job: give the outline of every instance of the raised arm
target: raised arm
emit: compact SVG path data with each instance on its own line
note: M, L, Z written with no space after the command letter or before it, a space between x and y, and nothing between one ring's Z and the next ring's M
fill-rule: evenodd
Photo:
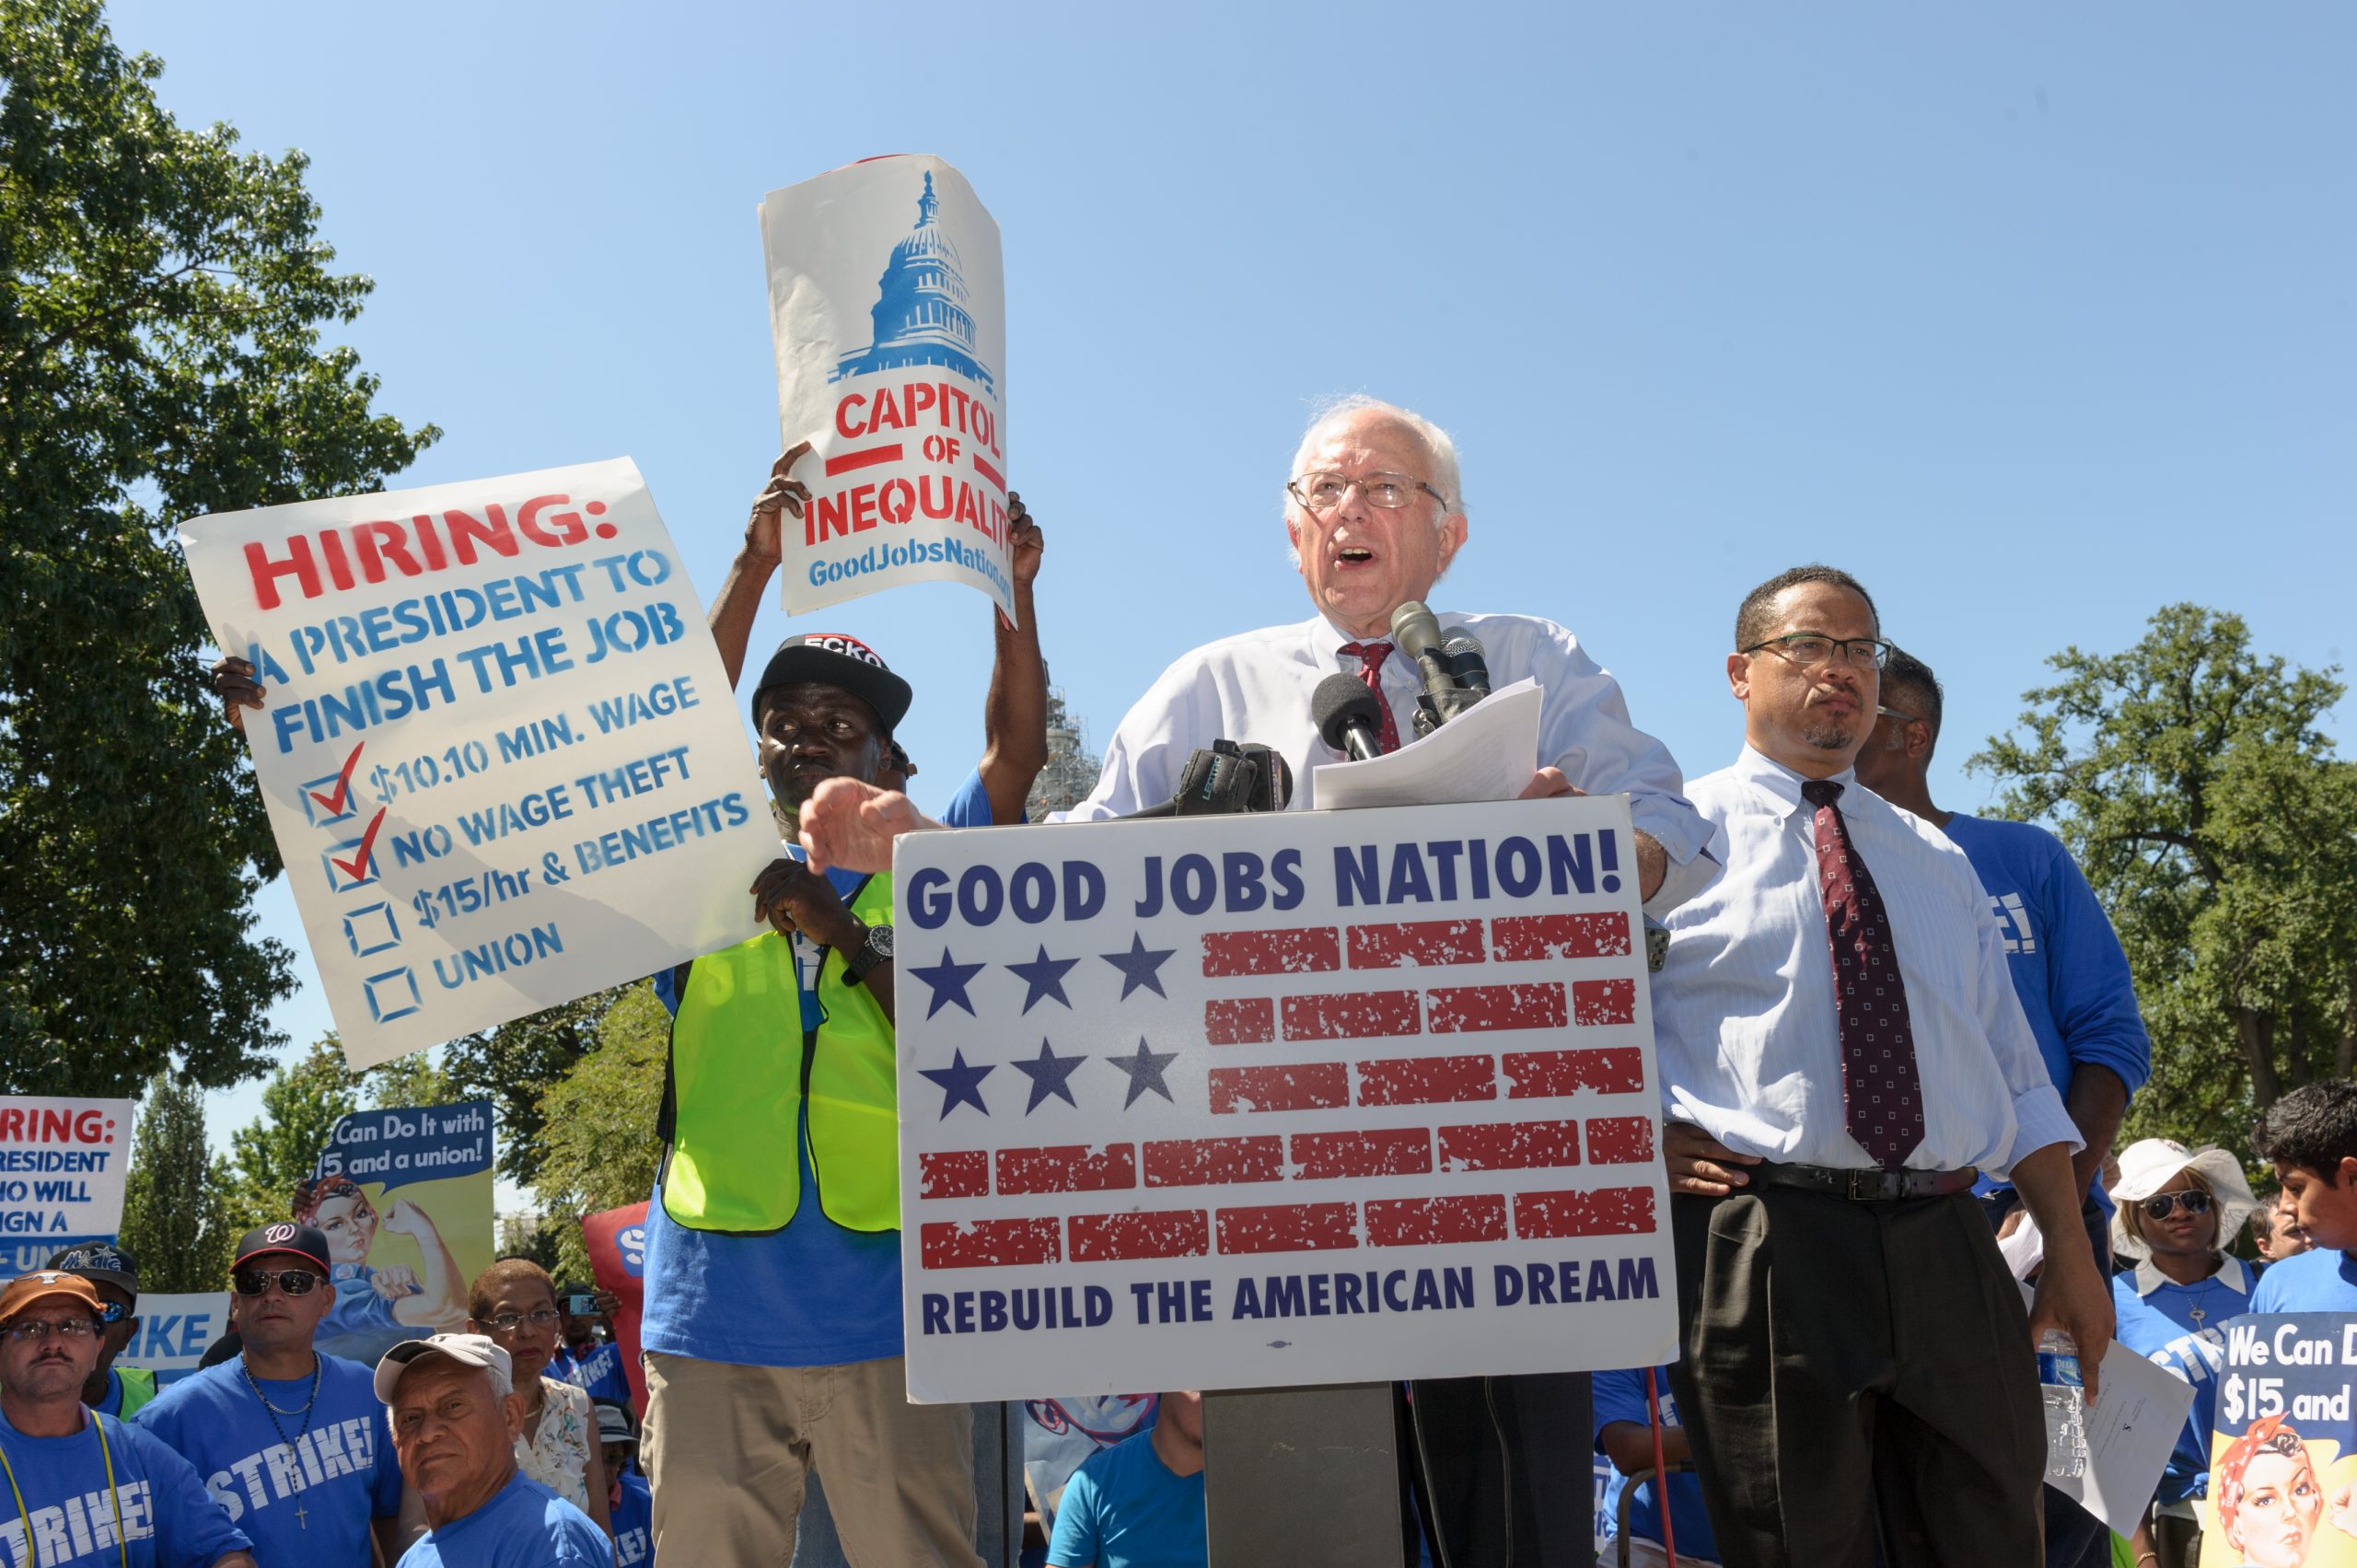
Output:
M1034 608L1033 588L1044 549L1041 532L1014 492L1008 493L1011 560L1016 623L1012 625L993 609L994 659L985 714L986 744L980 770L996 824L1020 823L1030 787L1047 761L1047 677Z
M750 633L770 579L781 561L783 518L789 514L799 520L809 499L807 486L790 477L792 468L812 449L806 440L782 455L773 464L768 484L754 500L742 542L709 612L708 621L732 691L740 676Z

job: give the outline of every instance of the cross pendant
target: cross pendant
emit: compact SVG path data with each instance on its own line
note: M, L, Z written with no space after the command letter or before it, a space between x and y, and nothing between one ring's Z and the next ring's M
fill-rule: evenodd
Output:
M296 1513L298 1522L298 1528L308 1531L308 1512L302 1505L298 1498L297 1507Z

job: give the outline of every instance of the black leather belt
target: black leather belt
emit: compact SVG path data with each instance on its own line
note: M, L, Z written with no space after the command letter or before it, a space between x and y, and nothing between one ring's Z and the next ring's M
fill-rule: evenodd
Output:
M1763 1162L1747 1170L1756 1183L1793 1188L1858 1202L1891 1202L1941 1196L1970 1188L1978 1179L1978 1169L1968 1167L1954 1170L1884 1170L1873 1168L1848 1168Z

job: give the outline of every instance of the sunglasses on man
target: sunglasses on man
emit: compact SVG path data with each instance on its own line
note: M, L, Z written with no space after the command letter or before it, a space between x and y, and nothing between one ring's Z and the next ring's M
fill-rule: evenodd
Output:
M299 1269L274 1271L257 1268L238 1270L233 1276L233 1285L238 1295L248 1297L261 1297L275 1282L283 1295L292 1297L308 1294L321 1283L321 1276L313 1271Z

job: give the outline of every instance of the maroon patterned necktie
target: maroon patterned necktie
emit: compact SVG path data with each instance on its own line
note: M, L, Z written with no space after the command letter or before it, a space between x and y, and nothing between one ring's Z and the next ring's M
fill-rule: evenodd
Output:
M1344 644L1339 650L1341 655L1357 656L1362 662L1361 679L1376 697L1380 712L1380 725L1378 733L1379 751L1387 754L1399 749L1399 738L1393 714L1381 688L1380 670L1394 646L1390 642L1357 643Z
M1909 1011L1887 912L1868 868L1854 848L1838 805L1843 784L1814 779L1802 784L1802 796L1815 807L1814 838L1835 981L1848 1131L1883 1169L1898 1170L1925 1135L1922 1099Z

